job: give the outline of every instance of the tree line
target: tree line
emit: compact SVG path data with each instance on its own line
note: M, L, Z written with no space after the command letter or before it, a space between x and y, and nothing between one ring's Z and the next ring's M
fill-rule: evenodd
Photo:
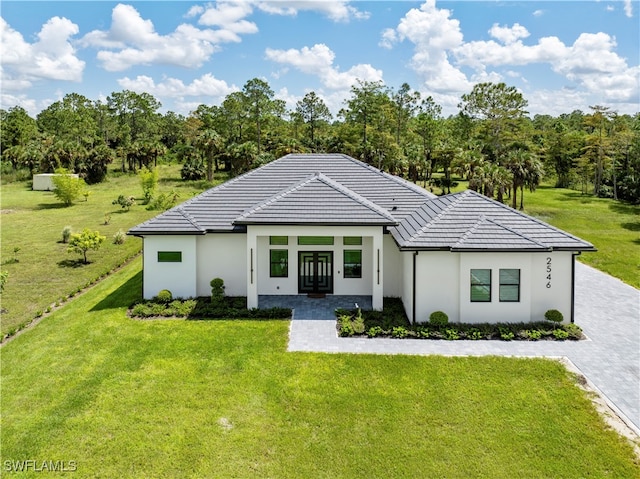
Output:
M183 179L212 179L215 171L224 170L235 176L291 152L338 152L353 156L377 168L431 188L449 192L455 175L469 181L469 188L521 208L524 189L535 189L543 177L552 178L556 186L578 189L585 193L640 203L640 113L620 115L606 107L594 105L586 113L579 110L557 116L528 114L528 102L516 88L502 83L479 83L459 100L459 113L445 117L439 104L404 84L396 89L379 82L357 81L336 118L316 92L308 92L291 111L275 95L267 81L256 78L247 81L242 90L228 94L219 106L203 104L186 116L174 112L160 113L161 103L150 94L128 91L114 92L103 101L94 101L73 92L32 118L21 106L0 111L1 130L0 151L3 169L52 172L61 167L79 174L90 184L105 180L110 163L125 172L155 166L160 157L181 162Z

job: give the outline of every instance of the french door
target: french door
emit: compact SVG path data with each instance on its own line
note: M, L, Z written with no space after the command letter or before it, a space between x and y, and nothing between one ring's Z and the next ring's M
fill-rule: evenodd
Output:
M333 293L333 252L301 252L299 254L299 293Z

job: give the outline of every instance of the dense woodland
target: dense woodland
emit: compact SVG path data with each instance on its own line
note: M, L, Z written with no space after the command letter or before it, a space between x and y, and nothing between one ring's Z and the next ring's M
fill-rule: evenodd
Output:
M514 88L501 83L480 83L460 99L458 114L444 118L441 107L430 97L425 98L406 84L395 90L379 82L358 82L335 118L322 99L311 91L290 111L277 99L268 83L258 78L247 81L242 90L229 94L219 106L201 105L186 117L172 112L160 113L161 103L149 93L114 92L104 101L94 101L73 92L32 118L21 106L0 111L2 174L9 178L39 172L52 172L61 167L80 174L89 184L104 181L110 168L134 172L144 166L153 167L160 160L181 162L183 179L212 179L214 171L227 170L232 177L292 152L338 152L347 154L388 172L401 176L439 192L448 192L454 177L468 179L470 188L520 208L524 189L534 189L544 179L559 187L570 187L588 194L640 203L640 114L621 115L604 106L593 105L587 113L578 110L558 116L528 115L526 99Z

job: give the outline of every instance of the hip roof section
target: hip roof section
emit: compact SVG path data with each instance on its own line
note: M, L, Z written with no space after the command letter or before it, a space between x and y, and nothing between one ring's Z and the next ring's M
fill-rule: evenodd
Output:
M473 191L469 190L464 192L443 196L427 201L408 218L390 232L401 249L417 250L488 251L541 251L548 250L595 251L593 245L570 234Z
M256 209L275 196L292 188L319 172L352 195L351 209L335 208L337 204L329 202L322 204L326 210L324 221L329 222L327 216L331 216L342 225L350 213L354 218L350 224L359 225L358 219L363 205L370 204L370 210L385 218L384 224L397 224L434 195L408 181L380 171L364 163L342 154L290 154L208 190L174 208L131 229L128 234L138 235L194 233L194 227L201 232L228 232L245 228L241 218L249 211ZM300 224L318 224L307 212L301 212ZM283 201L276 204L270 211L285 210ZM184 230L180 230L180 224L176 221L180 215L186 216L183 222ZM287 215L295 213L291 209Z
M397 224L395 218L385 210L369 200L336 182L320 172L316 172L311 176L261 203L256 205L235 220L234 224L312 224L335 225L380 225L389 226Z
M342 154L290 154L208 190L176 207L132 228L128 233L141 236L151 235L200 234L211 232L245 231L248 224L342 225L377 225L386 227L401 250L498 251L548 251L552 250L591 251L596 250L590 243L473 191L469 191L438 197L403 179L380 171L364 163Z

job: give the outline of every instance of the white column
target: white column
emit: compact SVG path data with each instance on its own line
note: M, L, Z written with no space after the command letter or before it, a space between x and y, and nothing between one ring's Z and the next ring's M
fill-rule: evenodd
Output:
M251 226L247 226L247 308L258 308L257 264L257 236L252 230Z
M383 267L384 262L383 253L383 231L381 227L373 236L373 249L372 253L373 257L373 276L372 299L372 306L374 310L383 310L383 297L384 291L383 286L384 282L383 273L384 268Z

